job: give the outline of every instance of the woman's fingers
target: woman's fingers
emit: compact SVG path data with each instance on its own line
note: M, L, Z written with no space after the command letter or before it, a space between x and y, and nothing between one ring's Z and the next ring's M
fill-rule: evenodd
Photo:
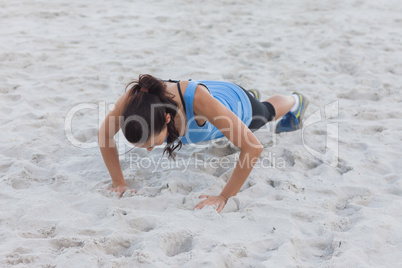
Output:
M115 187L117 188L113 188L109 189L110 191L115 192L119 194L119 198L121 198L124 194L126 191L130 191L132 193L136 193L137 191L133 189L131 189L127 187Z
M204 201L203 201L199 203L194 207L194 209L198 208L196 209L202 209L204 206Z
M206 200L203 201L197 204L194 208L195 209L201 209L205 206L205 202Z
M217 210L217 214L218 212L219 214L224 207L226 205L222 202L220 202Z
M196 205L193 209L201 209L207 205L218 205L217 211L219 214L224 207L225 206L225 202L223 200L216 196L201 195L199 198L207 198L207 199L202 201Z

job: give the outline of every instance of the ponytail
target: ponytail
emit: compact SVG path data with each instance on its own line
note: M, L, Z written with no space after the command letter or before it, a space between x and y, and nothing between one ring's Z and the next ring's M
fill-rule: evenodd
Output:
M122 130L127 140L131 143L137 143L140 141L146 141L153 135L158 134L162 131L166 124L165 113L170 114L171 119L167 126L168 135L167 138L167 144L163 150L163 154L168 153L168 157L175 159L174 150L178 148L181 149L182 144L179 138L179 134L175 126L174 118L177 113L178 105L173 99L171 94L166 91L166 85L160 80L150 75L140 75L138 80L131 81L126 87L128 90L128 95L123 112L124 123ZM146 123L147 128L137 120L130 120L133 118L141 118L141 122ZM151 119L151 113L155 117ZM151 126L151 122L154 122L154 126ZM174 144L177 140L177 145Z

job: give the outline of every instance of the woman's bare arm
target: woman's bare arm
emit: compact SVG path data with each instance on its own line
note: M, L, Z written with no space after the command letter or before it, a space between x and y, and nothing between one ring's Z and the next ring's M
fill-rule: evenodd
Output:
M263 149L263 147L256 137L242 121L230 109L226 107L204 90L197 87L195 94L193 108L195 113L203 116L225 135L231 142L241 150L239 159L226 185L222 191L219 197L207 196L203 195L199 198L207 197L207 199L201 202L195 207L200 209L206 205L211 205L218 204L219 206L217 211L220 212L223 208L228 198L237 194L247 178L254 166Z
M113 191L121 193L120 194L121 197L128 188L124 179L119 160L118 152L114 137L121 127L121 123L122 113L124 101L127 96L127 92L116 101L114 110L109 112L106 116L99 129L98 134L98 141L101 153L112 180L113 184Z

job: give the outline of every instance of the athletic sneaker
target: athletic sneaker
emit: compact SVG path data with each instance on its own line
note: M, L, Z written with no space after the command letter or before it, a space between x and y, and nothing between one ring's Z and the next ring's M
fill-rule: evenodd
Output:
M280 121L278 123L275 130L275 133L288 132L294 131L303 127L303 117L309 103L307 98L303 95L297 92L293 92L293 94L296 94L299 98L299 106L295 112L294 113L289 111L288 113L284 115Z
M258 90L254 89L249 89L251 90L246 90L251 93L253 94L251 95L253 95L255 99L260 100L260 94Z

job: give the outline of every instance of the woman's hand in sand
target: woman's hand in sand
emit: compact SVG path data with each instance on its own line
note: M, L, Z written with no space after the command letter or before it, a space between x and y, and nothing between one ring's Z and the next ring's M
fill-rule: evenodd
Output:
M119 198L121 198L126 191L131 191L131 193L136 193L136 190L130 188L125 185L120 185L122 186L118 186L108 189L113 192L119 193Z
M196 209L202 209L204 206L209 205L218 205L217 212L220 213L222 209L223 209L227 202L227 199L221 195L219 196L202 195L198 198L207 198L199 203L193 208Z

